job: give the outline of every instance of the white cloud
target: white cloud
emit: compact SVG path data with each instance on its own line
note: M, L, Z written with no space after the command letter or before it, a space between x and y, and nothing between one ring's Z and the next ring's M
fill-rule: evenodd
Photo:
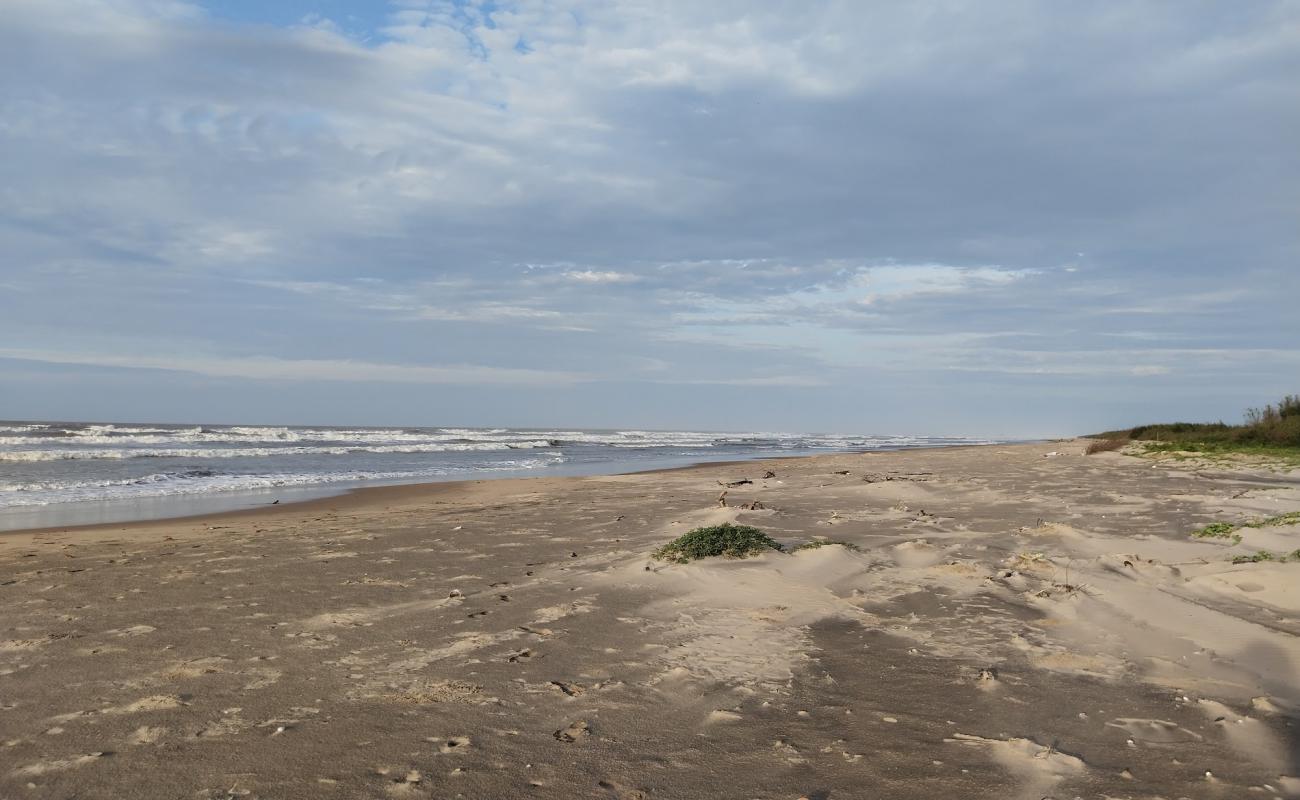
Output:
M226 378L243 378L257 380L375 382L417 384L545 386L567 385L590 380L590 376L579 373L471 365L427 366L324 359L288 359L266 356L241 357L76 353L0 347L0 357L53 364L177 371Z
M1004 286L1039 273L1032 269L1009 269L993 266L967 268L940 264L871 266L858 272L850 285L853 290L866 291L860 301L865 305L872 305L878 302L908 298L920 295L957 293L977 288Z
M571 364L604 381L649 364L657 380L704 375L741 347L763 359L740 360L722 381L822 382L874 387L881 372L928 371L947 391L962 384L943 370L1144 376L1156 387L1193 374L1252 372L1240 391L1277 385L1255 346L1300 339L1291 299L1297 296L1294 141L1300 95L1289 61L1300 26L1295 3L1266 0L1222 11L1202 5L1105 3L845 2L809 7L793 0L625 3L602 0L517 0L488 5L401 2L386 26L357 37L321 18L287 29L222 20L179 0L8 0L0 45L0 341L106 349L109 334L196 352L191 366L226 376L338 375L408 382L548 380L546 371L391 365L410 352L435 362ZM1117 331L1136 326L1143 342L1202 345L1224 357L1129 352ZM299 358L344 329L359 363ZM181 359L134 358L121 363L182 369ZM267 352L268 361L206 357L228 352Z
M813 273L830 275L809 286L800 286L781 292L755 287L751 295L739 300L727 294L696 290L675 293L668 301L675 310L673 320L684 325L732 325L769 322L785 326L814 320L834 325L837 318L864 319L882 310L875 306L891 302L899 302L927 296L977 292L995 292L1039 273L1032 269L1008 269L991 266L969 268L939 264L855 266L833 261L813 268ZM736 270L747 280L753 273L742 266Z
M630 283L639 280L638 276L630 273L610 270L572 270L562 273L564 278L574 282L596 284L621 283Z
M497 303L484 303L479 305L456 308L440 307L424 305L409 307L399 307L369 306L376 309L393 310L420 319L444 321L487 322L515 322L546 321L551 322L567 319L565 314L551 310Z
M831 385L827 379L814 376L798 375L774 375L768 376L741 378L724 378L684 379L653 381L659 383L682 385L746 386L753 387L818 387Z

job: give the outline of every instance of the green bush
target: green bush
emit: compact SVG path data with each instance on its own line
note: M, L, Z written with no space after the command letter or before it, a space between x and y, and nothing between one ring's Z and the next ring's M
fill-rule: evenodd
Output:
M744 558L771 550L783 551L782 546L757 528L729 523L694 529L654 551L653 556L657 559L680 563L708 557Z

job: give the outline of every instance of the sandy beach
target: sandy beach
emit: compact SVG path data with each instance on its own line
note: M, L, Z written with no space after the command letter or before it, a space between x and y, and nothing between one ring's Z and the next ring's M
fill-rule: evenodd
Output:
M1300 798L1300 562L1231 563L1231 556L1300 548L1297 525L1241 528L1241 540L1189 536L1207 523L1258 520L1300 509L1300 473L1149 460L1113 453L1083 456L1084 441L758 460L621 476L484 481L370 489L341 497L214 517L0 535L0 797L7 798L1000 798ZM650 559L651 550L696 526L729 521L758 526L789 548L821 538L844 543L747 559L670 564Z

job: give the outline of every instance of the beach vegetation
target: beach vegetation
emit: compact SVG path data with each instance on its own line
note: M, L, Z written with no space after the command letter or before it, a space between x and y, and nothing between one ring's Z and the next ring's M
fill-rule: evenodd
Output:
M1225 522L1216 522L1205 526L1195 531L1191 535L1195 538L1218 538L1227 539L1232 537L1237 526L1231 523Z
M1265 518L1247 521L1241 527L1258 528L1284 526L1288 525L1300 524L1300 511L1295 512L1289 512Z
M1130 444L1130 440L1123 438L1108 438L1104 439L1096 439L1090 442L1085 450L1085 455L1091 455L1104 452L1116 451L1122 449Z
M1253 554L1247 555L1239 555L1235 556L1230 559L1233 564L1272 562L1284 563L1291 562L1300 562L1300 548L1288 553L1276 554L1269 551L1260 550Z
M696 528L655 550L653 558L678 563L684 563L708 557L743 558L764 553L770 550L783 551L783 546L755 527L725 523L718 525Z
M848 541L825 539L816 539L801 544L793 548L791 552L796 552L804 550L818 549L824 547L832 545L837 545L842 547L847 550L854 552L858 552L862 549L857 545Z
M1088 448L1089 453L1121 448L1130 443L1140 443L1145 454L1190 457L1237 455L1255 455L1279 458L1291 464L1300 465L1300 395L1287 395L1278 402L1247 410L1242 424L1232 425L1221 421L1209 423L1180 422L1151 424L1100 433L1093 436L1097 449L1091 443Z
M1300 510L1267 517L1248 520L1239 523L1219 522L1212 523L1194 531L1191 535L1195 538L1220 538L1224 539L1233 538L1237 543L1241 542L1241 536L1235 532L1246 527L1254 529L1292 525L1300 525Z
M1286 555L1279 558L1269 551L1261 550L1251 555L1238 555L1231 558L1231 563L1236 564L1252 563L1269 562L1277 560L1286 561Z

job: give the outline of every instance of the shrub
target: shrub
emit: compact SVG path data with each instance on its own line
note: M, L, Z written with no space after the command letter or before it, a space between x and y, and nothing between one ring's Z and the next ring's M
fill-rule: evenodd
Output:
M771 550L783 551L782 546L757 528L729 523L694 529L654 551L653 558L680 563L708 557L744 558Z

